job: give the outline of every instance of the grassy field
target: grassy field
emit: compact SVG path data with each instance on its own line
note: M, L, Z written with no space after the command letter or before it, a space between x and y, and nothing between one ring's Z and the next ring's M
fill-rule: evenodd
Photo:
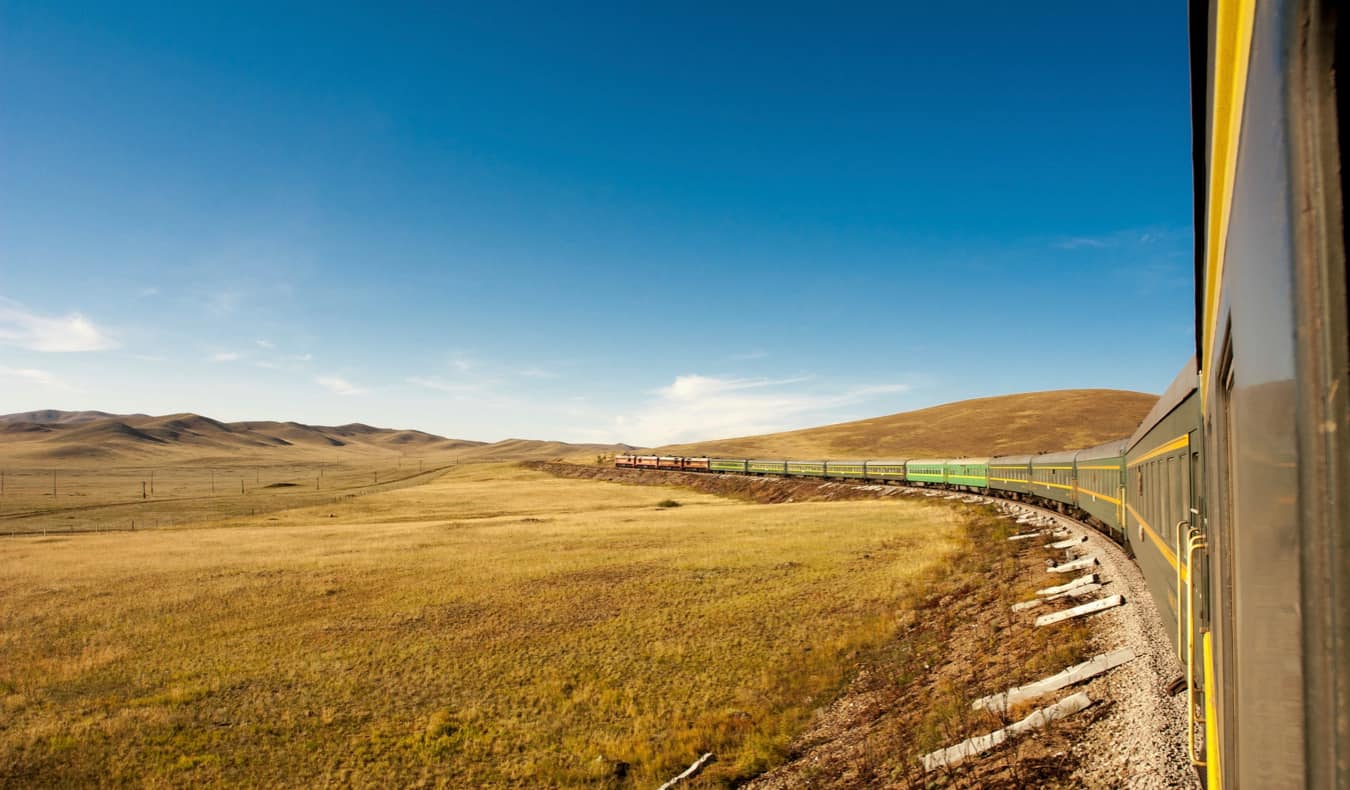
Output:
M812 711L838 688L854 654L885 641L907 615L898 604L965 543L956 514L939 506L903 501L753 505L674 489L567 480L508 466L462 466L424 485L262 516L231 516L192 528L113 534L10 538L0 542L0 784L307 784L408 785L424 780L451 786L655 785L707 750L720 757L703 781L715 785L753 774L776 761Z
M1025 393L968 400L909 412L789 432L661 447L662 452L680 455L815 459L869 459L1030 454L1088 447L1131 435L1158 399L1156 395L1128 391L1091 389Z

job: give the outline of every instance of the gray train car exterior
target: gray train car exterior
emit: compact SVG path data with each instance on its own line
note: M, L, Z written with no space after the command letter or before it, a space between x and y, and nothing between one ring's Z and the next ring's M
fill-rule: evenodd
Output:
M864 462L865 467L864 474L865 479L883 482L906 482L906 459L892 459L890 460L871 460Z
M1129 439L1121 439L1079 451L1075 456L1075 465L1078 507L1105 525L1110 535L1120 542L1124 542L1123 526L1125 515L1125 453Z
M1032 494L1071 505L1076 504L1074 457L1077 451L1068 451L1033 456L1031 460L1031 476L1030 485Z
M1031 460L1032 456L1028 455L995 457L989 459L988 479L991 489L1027 494L1031 493Z
M1185 585L1189 577L1188 544L1200 503L1196 500L1195 481L1200 478L1200 416L1195 365L1193 359L1180 373L1131 438L1126 456L1126 540L1144 575L1160 616L1164 621L1179 660L1184 665L1184 637L1178 633L1184 622L1182 610L1186 603Z
M826 461L825 476L830 478L853 479L864 479L866 470L866 461Z
M1191 10L1196 222L1197 350L1206 475L1203 535L1207 560L1195 569L1195 657L1187 672L1196 691L1188 703L1205 725L1197 755L1211 787L1350 787L1350 523L1350 328L1347 318L1345 143L1350 135L1344 92L1348 20L1343 4L1316 1L1220 3L1195 1Z

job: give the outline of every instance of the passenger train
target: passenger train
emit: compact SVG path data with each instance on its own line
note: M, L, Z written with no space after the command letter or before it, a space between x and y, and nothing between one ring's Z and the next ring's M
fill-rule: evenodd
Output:
M950 487L1047 504L1096 526L1132 551L1165 619L1184 684L1190 723L1187 750L1208 788L1350 787L1350 332L1347 328L1343 145L1347 95L1336 83L1348 59L1336 2L1221 0L1190 4L1195 215L1196 352L1133 435L1095 447L1042 455L960 459L784 460L618 455L618 466L709 473L795 476Z

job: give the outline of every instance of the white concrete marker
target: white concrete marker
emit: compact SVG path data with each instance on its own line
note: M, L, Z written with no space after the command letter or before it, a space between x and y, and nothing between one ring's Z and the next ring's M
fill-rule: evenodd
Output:
M1069 716L1088 707L1092 703L1086 693L1079 692L1052 705L1037 710L1017 723L985 735L974 737L954 746L932 752L922 758L925 770L930 772L938 768L955 764L989 750L1006 741L1009 736L1044 727L1052 721Z
M1044 548L1051 549L1065 549L1073 547L1080 543L1087 541L1087 536L1085 535L1076 538L1071 538L1045 545Z
M1076 578L1071 581L1061 585L1045 588L1037 591L1037 595L1044 596L1057 594L1081 585L1099 582L1099 580L1096 574L1087 574Z
M1048 572L1055 573L1064 573L1074 571L1089 569L1096 565L1098 561L1093 557L1084 557L1056 566L1048 568Z
M1066 620L1098 612L1124 604L1123 596L1115 595L1107 598L1099 599L1069 609L1038 617L1035 622L1035 626L1040 627L1051 625Z
M975 710L985 709L1000 713L1020 702L1087 680L1135 658L1135 653L1132 649L1126 648L1099 655L1045 679L1023 686L1011 687L1007 691L981 698L971 704Z

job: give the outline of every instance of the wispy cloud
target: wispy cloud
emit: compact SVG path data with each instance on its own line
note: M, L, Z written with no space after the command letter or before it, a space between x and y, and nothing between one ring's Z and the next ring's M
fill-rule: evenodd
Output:
M242 356L239 352L229 351L225 351L221 352L217 352L211 356L211 361L219 363L224 363L238 361Z
M481 390L481 386L476 384L457 382L448 382L434 377L412 376L404 379L409 383L417 386L450 394L463 395L477 392Z
M676 377L672 384L651 392L653 396L637 414L621 416L614 420L614 432L619 439L653 446L678 442L775 432L818 421L829 421L832 411L889 394L907 392L911 387L906 384L891 384L856 386L834 392L808 391L796 386L812 379L808 377L783 379L714 377L693 374Z
M338 376L320 376L315 379L316 383L338 395L346 396L359 394L365 391L354 385L346 379Z
M467 354L459 353L452 355L449 361L450 367L460 373L466 373L472 370L478 366L477 361Z
M0 343L39 352L80 352L105 350L114 348L119 344L104 331L83 315L77 312L59 316L43 315L29 310L17 302L0 297Z
M274 343L266 339L258 339L253 342L260 348L270 350L275 348Z
M0 376L25 380L47 387L57 389L69 389L69 386L48 371L38 369L26 368L17 369L0 366Z
M1054 242L1052 246L1059 249L1070 250L1089 248L1098 249L1112 246L1112 241L1106 237L1074 237Z
M149 287L145 287L139 290L138 295L137 293L138 298L148 298L156 296L160 294L160 290L158 287L150 286Z
M535 367L518 370L518 375L525 378L540 379L555 379L559 377L558 373Z

